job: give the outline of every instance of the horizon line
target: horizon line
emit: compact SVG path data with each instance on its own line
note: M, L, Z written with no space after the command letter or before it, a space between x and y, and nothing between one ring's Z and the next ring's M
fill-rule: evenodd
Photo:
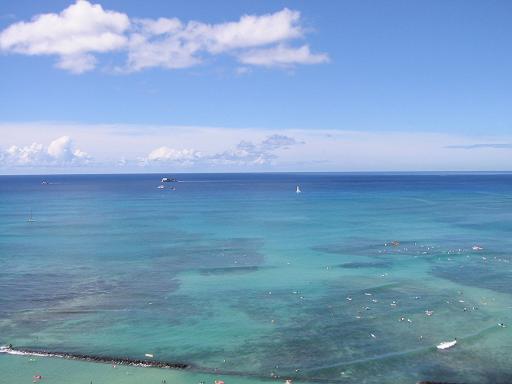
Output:
M376 174L387 175L400 174L404 175L425 174L486 174L490 175L503 174L512 174L512 170L502 171L498 171L488 170L484 171L480 170L472 170L468 171L454 170L411 171L406 171L257 171L235 172L184 172L180 171L176 172L134 172L118 173L114 172L92 173L36 173L14 174L0 174L0 177L13 176L17 176L21 177L26 176L85 176L118 175L151 175L174 174L183 175L206 174L212 174L227 175L231 174L235 175L248 174L329 174Z

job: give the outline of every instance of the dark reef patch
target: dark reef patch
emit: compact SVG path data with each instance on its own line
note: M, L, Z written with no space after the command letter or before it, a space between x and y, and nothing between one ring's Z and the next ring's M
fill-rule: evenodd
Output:
M335 267L349 269L370 268L388 268L392 266L394 264L391 262L386 262L382 261L384 262L353 262L343 263L335 266Z
M448 263L444 265L436 265L430 270L434 276L443 278L461 285L472 286L491 290L503 293L512 293L512 286L509 279L512 275L512 264L509 256L502 255L493 257L486 256L482 255L464 259L465 263Z
M241 267L235 266L237 267L228 267L206 268L200 268L199 271L202 275L213 275L234 274L238 274L255 272L262 268L258 266L239 266Z
M177 245L173 245L160 252L160 254L154 261L159 268L163 268L176 273L186 270L216 268L236 266L236 267L257 266L263 263L264 257L260 250L263 244L262 239L244 238L234 238L232 239L206 239L202 241L196 241Z
M346 256L358 256L374 258L386 262L390 262L391 258L402 257L419 257L426 259L439 256L442 252L440 248L431 245L413 241L408 241L388 240L381 243L367 242L360 240L354 240L341 243L324 244L315 246L311 248L314 251L333 255Z

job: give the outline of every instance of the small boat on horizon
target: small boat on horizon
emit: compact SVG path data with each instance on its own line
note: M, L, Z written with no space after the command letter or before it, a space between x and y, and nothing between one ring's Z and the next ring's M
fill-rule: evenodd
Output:
M35 222L34 218L33 220L32 210L30 210L30 214L27 220L27 222L32 223L30 222Z
M165 188L164 185L160 185L156 188L160 189L164 189Z
M296 188L296 193L298 194L302 193L302 192L299 185L297 185Z
M175 178L172 178L164 177L161 179L161 182L176 182L179 181Z

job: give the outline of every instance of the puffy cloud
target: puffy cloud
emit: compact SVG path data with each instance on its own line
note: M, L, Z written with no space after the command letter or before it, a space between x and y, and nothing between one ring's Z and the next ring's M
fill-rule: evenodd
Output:
M128 72L140 70L153 67L161 67L169 69L186 68L197 64L201 62L200 58L195 56L200 49L200 47L196 42L185 40L175 36L163 38L159 36L155 38L142 33L131 34L129 45L128 58L126 66L120 70Z
M328 62L330 58L325 54L315 54L311 53L308 45L304 45L298 48L279 45L278 46L269 48L255 49L244 52L239 55L239 61L245 64L272 67L272 66L281 67L291 66L297 64L315 64Z
M245 64L264 65L270 65L266 63L262 64L255 60L251 61L249 56L245 61L243 52L250 48L275 44L302 37L304 33L300 25L300 13L286 8L275 13L258 16L252 15L244 15L238 21L211 25L195 21L184 24L176 18L172 19L138 20L138 32L133 34L130 39L128 64L126 69L134 71L150 67L180 68L187 67L200 63L205 53L214 54L231 53L240 58ZM285 58L282 49L274 51L270 50L266 53L267 58L273 53L281 55L273 60L288 65L304 63L323 62L328 57L324 55L312 55L307 46L296 49L295 57ZM288 48L288 56L293 56L294 48Z
M79 162L83 160L87 161L89 158L88 154L78 149L74 149L73 142L69 136L63 136L51 142L47 150L48 155L59 162Z
M303 31L300 25L300 13L286 8L277 12L260 16L248 15L242 16L239 21L219 24L211 26L205 25L195 29L202 30L207 43L207 49L213 52L224 52L228 50L239 48L245 48L265 45L302 37Z
M146 158L142 159L143 164L158 163L166 163L170 162L179 163L193 163L202 157L201 153L192 149L175 149L164 146L162 146L150 152Z
M27 165L38 164L47 162L48 158L48 154L45 150L42 144L33 143L29 146L21 147L14 145L8 148L3 154L3 162L5 163L17 165Z
M311 64L327 62L328 58L326 54L312 54L308 46L292 47L283 44L292 40L304 38L305 32L301 25L301 16L298 11L287 9L263 15L243 15L236 21L214 24L192 21L185 23L176 18L140 19L131 19L125 14L104 9L98 4L92 4L86 0L79 0L58 14L51 13L35 16L31 21L14 23L0 33L0 50L29 55L58 55L57 67L76 73L81 73L95 68L97 61L95 54L120 50L127 51L127 63L118 69L125 72L137 71L145 68L160 67L172 69L189 67L202 62L206 55L230 54L246 65L273 66L289 66L299 64Z
M79 73L94 68L95 58L90 53L114 51L125 46L127 39L124 33L130 25L129 17L124 14L112 11L105 11L100 4L92 4L84 0L79 0L58 14L50 13L34 16L31 21L14 23L0 33L0 48L5 51L31 55L59 55L58 67Z
M88 164L91 158L86 152L79 149L75 149L71 138L67 136L63 136L52 141L47 148L42 144L36 143L26 146L21 147L14 145L4 151L0 151L0 164L11 166L58 166L81 165Z

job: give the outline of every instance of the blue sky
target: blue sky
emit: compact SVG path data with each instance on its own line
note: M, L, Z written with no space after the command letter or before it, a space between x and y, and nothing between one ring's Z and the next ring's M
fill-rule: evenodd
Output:
M150 1L101 1L94 2L52 1L5 1L0 3L0 173L69 172L234 171L487 170L510 170L512 155L512 22L512 3L508 1Z

